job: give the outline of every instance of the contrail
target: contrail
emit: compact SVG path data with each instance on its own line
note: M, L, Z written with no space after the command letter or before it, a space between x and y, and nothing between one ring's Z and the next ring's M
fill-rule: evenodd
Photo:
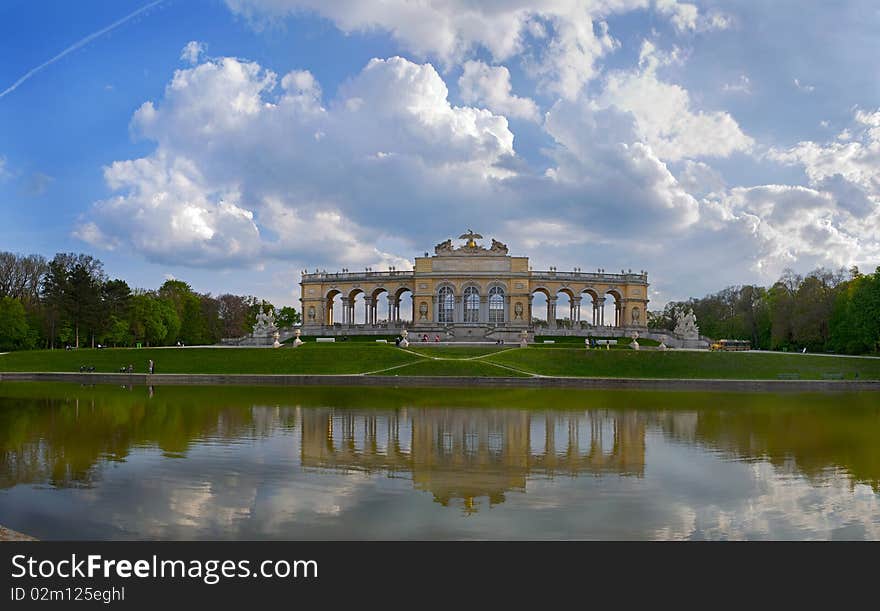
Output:
M20 85L37 73L72 52L82 47L95 39L125 23L140 14L148 10L165 1L166 0L157 0L148 4L104 28L89 35L70 46L58 54L42 64L30 70L9 87L0 93L0 99L17 89Z

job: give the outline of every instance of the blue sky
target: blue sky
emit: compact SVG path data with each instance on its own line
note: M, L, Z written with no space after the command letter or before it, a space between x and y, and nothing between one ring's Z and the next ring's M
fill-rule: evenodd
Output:
M0 249L24 253L88 252L102 259L109 274L149 289L171 276L187 280L199 291L253 293L280 303L295 303L300 269L407 266L413 257L470 227L508 244L514 253L531 255L535 266L648 269L652 285L652 306L740 283L771 283L786 266L803 273L819 265L873 270L880 262L880 11L875 2L678 2L671 0L435 1L421 3L296 0L102 1L54 2L7 0L0 5L0 163Z

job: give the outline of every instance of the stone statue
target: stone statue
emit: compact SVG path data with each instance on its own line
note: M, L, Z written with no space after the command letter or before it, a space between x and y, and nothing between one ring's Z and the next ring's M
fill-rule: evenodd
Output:
M301 329L297 328L295 331L295 338L293 344L294 347L298 347L302 345L304 343L301 339Z
M514 318L518 320L522 319L523 310L523 306L521 302L517 302L514 307L514 314L515 314Z
M451 238L445 241L440 243L435 246L435 254L450 253L454 251Z
M508 247L504 244L492 238L492 244L490 248L490 252L501 254L505 254L505 255L509 252Z
M520 347L525 349L528 345L528 332L525 328L521 332Z
M276 330L273 336L274 340L273 345L274 348L280 348L281 346L280 341L279 343L280 333Z
M402 348L407 348L409 344L408 339L408 332L406 328L404 328L401 333L402 339L399 345Z
M632 326L641 326L640 315L640 311L638 307L634 307L631 314Z
M258 314L257 314L253 332L254 335L269 336L275 331L277 330L274 323L274 315L271 310L265 313L262 305Z
M686 314L683 309L678 312L677 322L674 331L676 334L685 339L699 339L699 329L696 324L696 318L691 307Z
M636 331L634 331L631 336L632 337L631 348L638 351L640 348L640 346L637 340L640 334Z

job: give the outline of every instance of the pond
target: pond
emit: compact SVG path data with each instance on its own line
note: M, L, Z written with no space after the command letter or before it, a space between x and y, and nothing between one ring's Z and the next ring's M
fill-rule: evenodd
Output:
M0 382L0 525L45 539L880 539L880 397L872 393L790 394L544 390L210 387L121 387Z

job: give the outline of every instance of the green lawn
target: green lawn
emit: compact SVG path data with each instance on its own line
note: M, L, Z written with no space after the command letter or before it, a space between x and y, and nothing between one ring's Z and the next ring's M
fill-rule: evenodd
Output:
M409 345L409 350L431 357L462 359L475 357L493 354L501 350L517 347L515 345L497 346L492 345L488 346L437 346L418 344L413 343Z
M131 363L135 372L145 373L148 359L154 360L157 373L253 374L343 374L360 373L421 360L418 356L403 351L392 345L378 344L374 343L332 344L307 343L297 348L162 348L81 350L27 351L12 353L0 356L0 371L37 371L78 372L81 365L93 365L97 372L118 372L121 367Z
M842 374L845 379L880 379L880 359L773 353L721 353L677 351L585 350L581 347L559 345L555 349L465 346L411 346L410 351L399 349L392 345L362 342L346 343L307 343L298 348L170 348L28 351L0 355L0 372L34 371L78 372L81 365L95 366L97 372L118 372L120 367L132 363L136 372L145 373L148 359L156 361L156 373L257 374L341 374L374 373L382 375L425 375L518 376L518 372L491 365L495 363L528 373L552 376L606 377L757 379L773 379L794 374L801 379L821 379L828 374ZM386 372L380 370L406 365Z
M480 360L468 360L447 359L443 360L425 360L387 371L377 372L373 375L392 376L462 376L485 377L527 377L524 374Z
M507 365L522 370L548 376L669 378L776 379L781 374L798 374L800 379L822 379L823 374L842 373L846 379L854 379L857 373L860 379L880 379L880 359L841 358L832 356L771 353L700 352L684 351L629 351L569 349L539 350L528 348L515 350L487 357L483 360Z

